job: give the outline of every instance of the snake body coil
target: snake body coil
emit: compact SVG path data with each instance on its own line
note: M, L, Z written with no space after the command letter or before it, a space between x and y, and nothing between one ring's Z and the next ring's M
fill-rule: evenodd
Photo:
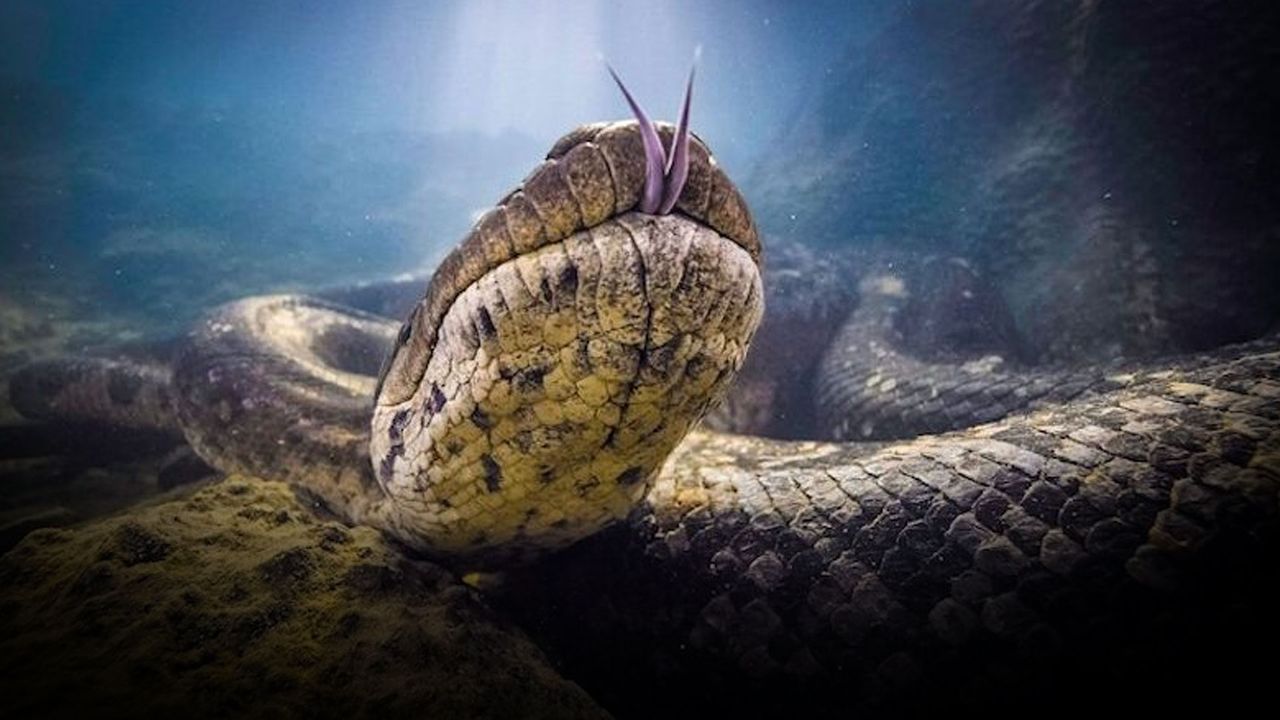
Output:
M1161 591L1177 586L1184 563L1240 522L1250 537L1274 535L1280 471L1280 358L1272 341L1129 372L1021 373L991 362L959 367L914 360L898 351L901 291L891 277L863 287L857 310L823 348L777 349L790 317L766 327L772 358L806 358L818 369L817 413L828 437L843 439L950 430L1040 405L1040 412L893 446L786 442L714 433L685 434L728 391L765 308L758 237L744 202L698 139L691 141L689 175L673 216L638 213L646 159L637 123L586 125L566 135L522 186L501 201L442 264L403 325L315 299L287 296L252 298L217 309L193 331L170 368L86 361L32 367L11 383L15 406L33 416L57 419L100 416L129 424L179 428L201 457L218 469L289 480L353 522L368 523L463 569L496 565L564 547L615 523L623 530L584 549L606 595L533 603L570 623L599 610L611 621L652 633L663 652L732 657L745 673L820 678L853 671L868 678L921 658L955 668L994 648L1051 646L1114 609L1094 594L1066 609L1057 601L1102 576ZM578 582L578 563L566 578L543 575L549 594ZM805 374L774 368L775 389ZM393 348L378 380L373 374L386 346Z
M666 456L728 389L763 313L758 238L745 204L699 139L689 141L689 173L673 215L657 216L633 212L644 182L644 152L637 122L588 125L567 134L523 184L487 213L442 264L399 332L386 320L311 298L280 296L250 298L215 309L192 333L172 364L172 415L197 454L219 470L289 480L353 522L377 525L414 547L463 566L490 566L565 546L625 517L640 502ZM98 401L99 376L113 378L128 364L85 361L57 373L33 370L13 382L16 404L33 416L133 418L129 404ZM151 411L140 422L172 427L173 417ZM392 351L376 384L372 377L389 344ZM50 386L54 374L70 381ZM162 381L169 369L151 370Z

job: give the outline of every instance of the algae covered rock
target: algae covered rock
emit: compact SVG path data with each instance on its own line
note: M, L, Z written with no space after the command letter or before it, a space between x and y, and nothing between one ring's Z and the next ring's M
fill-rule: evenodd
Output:
M36 530L0 560L0 673L9 689L0 701L0 716L180 714L185 717L597 717L605 715L580 688L556 674L538 649L514 627L499 621L474 593L438 566L406 557L374 530L319 520L282 484L235 476L184 499L146 507L80 528Z

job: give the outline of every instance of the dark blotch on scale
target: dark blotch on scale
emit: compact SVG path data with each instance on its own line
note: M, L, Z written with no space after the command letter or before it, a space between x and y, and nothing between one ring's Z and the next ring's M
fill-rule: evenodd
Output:
M404 449L402 436L403 430L412 416L412 411L408 409L401 409L393 417L388 430L391 446L387 454L383 457L378 466L378 476L384 485L390 481L396 459L404 455Z
M481 335L486 339L491 339L497 337L497 332L496 327L487 308L481 307L478 313Z
M391 443L395 446L400 446L402 442L402 435L403 429L407 424L412 415L412 411L408 409L401 409L394 415L389 428Z
M547 371L546 367L535 366L515 372L514 380L517 389L527 392L531 392L540 389L542 386L544 377Z
M484 455L481 460L485 470L485 482L486 488L490 493L500 491L502 477L501 468L492 457L488 455Z
M380 482L384 487L389 483L392 478L395 460L399 453L394 451L389 453L380 461L378 469L378 478Z
M566 265L560 272L557 282L559 290L562 294L571 294L576 293L578 282L578 272L576 267L572 265Z
M443 393L437 385L433 382L430 397L428 404L428 411L433 415L437 414L444 406L446 402L446 398Z

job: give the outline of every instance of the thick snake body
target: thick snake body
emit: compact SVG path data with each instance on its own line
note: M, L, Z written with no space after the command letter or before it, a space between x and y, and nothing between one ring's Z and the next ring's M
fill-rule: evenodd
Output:
M31 368L11 384L15 405L35 416L130 415L180 432L217 469L287 479L351 521L375 524L420 551L467 569L545 553L613 528L511 579L522 600L515 609L588 678L599 647L570 623L595 626L622 664L651 674L730 661L713 675L780 676L804 683L856 676L870 700L912 690L901 678L929 678L977 662L1057 657L1082 634L1125 620L1110 589L1156 598L1184 588L1224 552L1267 552L1275 535L1280 461L1280 355L1274 341L1132 370L1020 371L1002 359L962 363L910 356L901 322L912 285L897 276L863 272L863 287L847 296L854 311L800 370L778 365L797 351L776 340L817 317L830 326L838 313L784 300L760 334L773 399L816 369L812 407L829 438L884 438L986 424L900 443L791 442L705 431L682 437L727 390L755 331L771 281L794 268L758 271L760 245L745 204L700 142L693 143L690 181L672 217L636 213L644 161L634 122L577 129L446 258L404 326L315 299L286 296L249 299L218 309L194 330L170 369L124 373L151 380L129 394L157 410L131 412L132 398L85 391L125 371L96 368L49 383L50 366ZM732 413L712 418L715 425L741 428ZM387 345L392 352L379 377L372 374Z
M1150 702L1141 686L1207 654L1228 656L1213 677L1254 673L1236 651L1276 639L1264 614L1273 602L1280 488L1280 352L1274 340L1218 355L1166 363L1141 382L974 428L880 447L843 443L796 443L699 432L683 444L625 530L590 540L571 551L573 558L538 568L513 584L511 608L593 683L622 695L614 674L659 677L670 692L657 698L618 700L649 713L677 710L700 697L736 698L734 710L783 712L798 699L833 710L1014 706L1055 696L1062 707L1093 707L1100 693L1125 692L1125 702ZM592 588L589 592L564 592L575 583Z
M834 336L817 371L814 405L825 437L835 440L898 439L959 429L999 419L1020 410L1065 402L1086 393L1117 387L1134 379L1115 367L1043 368L1020 366L1008 341L1000 342L992 328L967 328L964 318L990 318L994 309L973 301L984 290L976 273L962 261L950 259L926 263L912 273L871 271L864 274L859 284L859 305ZM942 353L955 344L932 336L928 323L946 323L949 333L964 333L969 343L939 359L906 350L912 345ZM952 308L919 308L936 294ZM979 353L983 337L994 344L986 354ZM911 333L926 336L912 342Z

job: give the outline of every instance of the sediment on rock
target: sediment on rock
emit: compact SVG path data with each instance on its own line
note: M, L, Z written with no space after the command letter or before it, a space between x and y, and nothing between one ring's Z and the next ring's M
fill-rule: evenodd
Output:
M42 717L88 714L93 716L276 717L606 717L579 687L559 676L536 647L517 630L499 621L477 596L441 567L403 555L374 530L318 520L283 484L235 476L182 500L145 507L76 529L44 529L33 532L0 561L0 671L10 689L0 704L0 715Z

